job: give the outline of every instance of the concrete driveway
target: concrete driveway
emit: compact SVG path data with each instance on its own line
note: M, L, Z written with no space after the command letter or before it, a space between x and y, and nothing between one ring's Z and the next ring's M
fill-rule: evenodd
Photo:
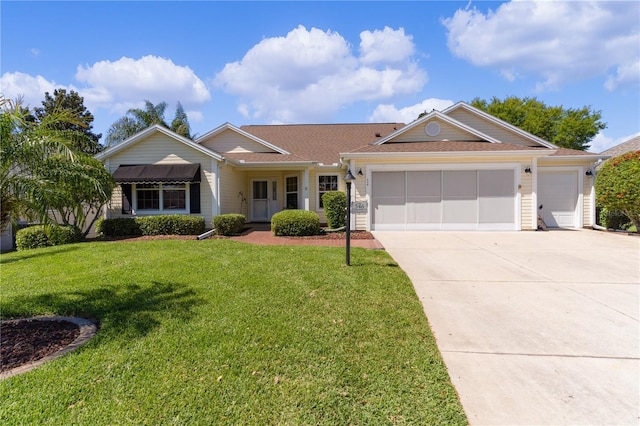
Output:
M471 424L616 424L640 424L640 238L588 230L558 230L547 232L374 232L375 236L409 276L421 301L454 385Z

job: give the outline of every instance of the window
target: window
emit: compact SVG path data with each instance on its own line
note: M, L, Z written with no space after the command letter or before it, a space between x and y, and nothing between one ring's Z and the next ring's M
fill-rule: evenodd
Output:
M171 210L182 211L187 211L187 184L136 184L135 189L136 200L135 202L136 210L146 210L167 211Z
M318 195L319 199L318 204L320 209L323 209L323 205L322 196L327 192L334 191L338 190L338 175L318 175Z
M286 195L286 209L298 209L298 176L292 176L290 177L286 177L286 185L285 189Z
M152 184L140 184L136 185L137 205L137 209L142 210L158 210L160 197L159 196L159 186Z

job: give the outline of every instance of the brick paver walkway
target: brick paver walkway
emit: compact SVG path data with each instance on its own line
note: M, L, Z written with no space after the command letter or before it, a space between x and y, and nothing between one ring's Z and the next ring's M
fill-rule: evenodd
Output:
M345 246L346 242L344 238L336 239L311 238L299 237L275 237L271 231L269 224L248 224L250 229L241 235L234 237L230 237L230 239L254 244L265 245L306 245L329 246L334 246L338 247ZM379 241L375 239L355 239L351 238L351 246L370 249L382 249L383 247Z

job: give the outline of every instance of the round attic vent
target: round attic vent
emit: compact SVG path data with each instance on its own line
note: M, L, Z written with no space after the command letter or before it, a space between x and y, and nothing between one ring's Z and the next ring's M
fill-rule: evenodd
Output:
M440 132L440 124L434 121L430 121L432 122L427 123L425 127L425 131L428 136L437 136Z

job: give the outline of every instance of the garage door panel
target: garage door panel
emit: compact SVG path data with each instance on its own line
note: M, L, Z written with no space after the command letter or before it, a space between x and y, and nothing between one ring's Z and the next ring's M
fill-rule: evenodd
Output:
M415 224L419 223L432 224L439 224L441 221L441 197L407 197L407 215L406 219L408 224Z
M372 210L374 217L374 223L379 224L405 224L406 206L404 198L394 197L388 197L386 198L378 198L374 201Z
M479 197L479 223L484 224L513 224L515 221L515 205L514 201L515 193L515 180L513 170L480 170L478 187Z
M372 193L373 197L382 197L397 196L405 198L405 172L382 172L372 174Z
M577 221L578 197L578 175L577 171L547 171L541 170L538 175L538 179L539 205L542 205L541 213L545 224L549 227L574 227L578 226Z
M372 172L371 205L371 229L447 229L456 230L489 229L511 230L516 229L516 208L515 172L513 168L494 170L445 170Z
M436 197L440 198L442 187L442 175L440 171L408 171L406 180L407 184L407 197Z

